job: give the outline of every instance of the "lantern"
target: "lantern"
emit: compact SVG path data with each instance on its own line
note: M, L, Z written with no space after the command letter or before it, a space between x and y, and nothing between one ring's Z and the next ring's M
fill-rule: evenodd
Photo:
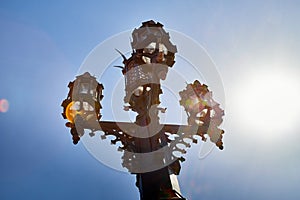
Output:
M223 122L222 118L224 115L224 111L219 106L219 104L214 101L212 97L212 92L208 90L208 85L202 84L197 80L192 84L188 84L184 90L178 93L181 98L180 103L184 108L188 116L188 125L196 127L203 127L207 130L205 131L209 136L211 141L215 143L220 149L223 149L222 135L224 131L218 127ZM206 139L204 135L200 135L205 142Z
M66 123L66 126L71 128L71 133L73 136L73 141L75 145L84 133L84 125L95 122L99 121L101 117L100 109L102 108L100 102L103 98L102 91L104 89L103 85L98 83L95 77L91 76L89 72L85 72L84 74L77 76L75 81L69 83L68 88L69 86L69 91L67 99L62 102L63 112L62 114L65 119L68 119L69 122Z
M160 104L159 96L162 92L160 85L160 80L166 79L168 68L173 66L175 62L174 60L177 50L176 46L171 43L169 34L163 29L163 25L155 22L151 20L143 23L141 27L133 31L132 36L133 40L131 44L133 51L130 58L127 59L123 54L122 56L124 60L123 62L124 66L122 71L125 78L125 90L126 94L124 100L125 103L130 103L126 110L131 109L139 114L137 118L148 115L149 110L151 106ZM140 123L141 126L144 123Z

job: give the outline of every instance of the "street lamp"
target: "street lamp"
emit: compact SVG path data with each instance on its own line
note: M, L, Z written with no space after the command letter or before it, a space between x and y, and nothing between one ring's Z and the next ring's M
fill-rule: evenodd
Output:
M111 134L116 138L111 143L121 142L119 149L123 151L122 166L131 173L136 175L136 185L140 191L140 200L175 199L185 199L171 182L170 175L178 175L181 169L180 162L186 160L174 152L186 153L185 149L179 147L179 143L187 148L191 146L186 139L197 142L196 134L206 141L207 137L221 149L223 149L222 135L224 131L219 128L224 113L219 104L213 100L212 93L205 84L202 84L197 80L187 85L185 89L179 92L181 99L179 103L184 107L188 117L188 125L180 125L160 124L158 114L167 110L159 107L160 101L159 97L162 92L160 81L166 79L169 68L173 67L177 50L176 46L171 43L169 34L163 29L163 25L152 21L143 22L141 27L132 31L132 50L131 57L127 58L117 50L123 58L123 66L119 66L122 70L125 80L124 110L137 112L135 123L123 122L101 121L101 104L103 85L97 82L96 77L92 76L87 72L77 77L75 81L69 83L69 95L62 103L63 111L62 116L69 121L65 125L71 128L71 133L73 137L73 143L76 144L84 134L84 130L90 130L90 136L94 136L96 131L103 131L102 139ZM173 138L168 136L177 135Z

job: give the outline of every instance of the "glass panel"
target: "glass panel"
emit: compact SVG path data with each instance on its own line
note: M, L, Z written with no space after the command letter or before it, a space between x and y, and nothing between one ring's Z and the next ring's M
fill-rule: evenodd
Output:
M87 94L89 89L89 84L87 83L82 83L81 82L80 87L79 93L82 94Z
M81 102L77 101L75 102L74 102L70 109L73 110L78 110L76 111L80 110L80 103Z
M83 109L86 111L94 111L94 108L87 102L83 102Z
M94 90L90 90L90 93L94 100L96 101L97 99L97 94L96 89L92 89Z
M145 48L144 48L143 52L146 53L150 53L151 54L155 51L156 45L157 44L153 42L151 43Z
M161 43L159 43L159 52L163 52L166 56L168 51L165 45Z

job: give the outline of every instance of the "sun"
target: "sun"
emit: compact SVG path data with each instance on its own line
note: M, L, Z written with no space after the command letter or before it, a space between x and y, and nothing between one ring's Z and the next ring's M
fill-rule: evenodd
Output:
M235 111L239 120L240 125L249 127L253 130L261 131L267 134L272 133L281 132L295 126L299 118L300 108L299 101L300 103L300 82L296 74L286 70L260 70L255 73L249 73L247 77L245 77L237 87L235 94L236 99L235 104Z

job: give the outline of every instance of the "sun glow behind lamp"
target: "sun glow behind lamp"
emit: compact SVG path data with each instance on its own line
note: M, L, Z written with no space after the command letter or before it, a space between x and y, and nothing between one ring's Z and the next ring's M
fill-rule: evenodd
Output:
M224 111L220 108L220 104L214 101L212 97L212 92L208 90L208 85L202 84L197 80L192 84L188 84L185 89L178 93L181 98L180 103L184 108L187 114L188 118L188 124L193 127L198 127L204 129L204 133L209 135L211 141L217 145L222 151L223 147L224 149L222 139L224 132L223 130L219 128L219 127L223 121L222 117L224 116ZM203 133L203 132L198 134L201 136L203 141L206 141L207 139Z

